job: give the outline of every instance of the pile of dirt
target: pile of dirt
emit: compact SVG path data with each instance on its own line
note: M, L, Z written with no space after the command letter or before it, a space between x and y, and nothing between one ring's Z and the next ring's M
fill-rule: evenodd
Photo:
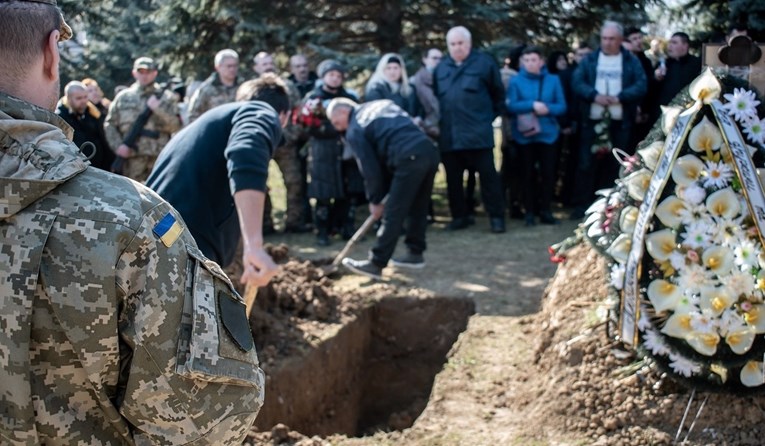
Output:
M261 363L266 367L277 359L293 356L310 347L318 334L330 325L343 323L358 313L369 299L353 292L341 294L333 289L333 282L320 262L302 261L290 257L287 245L281 244L276 246L266 245L266 250L280 267L280 271L267 286L259 289L250 318L250 324ZM240 293L244 294L244 286L239 283L242 270L241 245L235 262L225 270Z
M604 263L588 245L582 244L571 251L549 286L539 314L525 317L526 327L540 339L535 347L536 379L528 384L539 388L540 396L533 401L525 418L530 421L527 432L544 432L549 439L552 430L569 438L574 433L588 438L595 444L622 445L653 444L672 444L679 427L692 392L671 381L659 371L609 339L606 333L607 321L606 287ZM689 438L688 444L726 444L749 445L761 444L760 434L765 431L765 397L741 397L725 394L703 393L699 391L695 396L679 439ZM688 431L706 397L706 403L689 435Z

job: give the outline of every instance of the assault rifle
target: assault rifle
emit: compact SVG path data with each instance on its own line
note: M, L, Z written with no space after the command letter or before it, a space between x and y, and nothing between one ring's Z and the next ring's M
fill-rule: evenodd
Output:
M137 142L141 136L146 136L155 139L159 137L159 132L155 131L143 130L147 123L153 112L147 105L139 115L133 123L123 141L125 145L136 151L138 150ZM111 172L119 174L123 174L123 169L126 158L117 155L111 166ZM162 89L154 94L160 100L163 92L163 91Z

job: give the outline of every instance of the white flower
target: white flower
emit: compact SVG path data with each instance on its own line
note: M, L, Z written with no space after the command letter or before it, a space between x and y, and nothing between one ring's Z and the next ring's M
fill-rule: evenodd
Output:
M682 198L688 203L695 206L703 202L706 197L706 190L696 184L692 184L686 187L678 187L678 195Z
M681 211L680 216L684 225L689 225L695 223L702 223L708 226L712 226L714 223L704 204L701 204L696 206L688 206L683 210Z
M649 330L645 332L644 339L644 344L645 348L651 351L655 355L660 355L665 356L670 354L670 351L664 343L660 334L653 330Z
M618 290L622 290L624 282L625 266L621 264L616 263L611 266L610 279L610 284Z
M657 207L655 211L655 215L665 226L675 228L683 221L681 216L686 209L687 205L685 202L676 196L672 195L663 200Z
M715 220L713 224L709 226L713 242L729 246L735 244L743 236L741 225L743 219L740 217L732 220L720 218Z
M671 229L664 229L648 234L645 239L645 245L647 250L651 257L659 261L665 261L669 259L669 255L674 251L677 245L675 234Z
M704 165L700 159L694 155L688 154L677 159L672 169L671 174L672 180L677 184L683 186L688 186L699 180L704 169Z
M737 298L742 295L748 295L752 293L755 285L755 281L752 275L748 273L735 271L725 278L725 284L735 298Z
M632 240L630 235L625 234L621 234L614 241L606 250L607 254L611 256L615 261L621 264L625 264L629 255L631 247Z
M743 271L746 272L750 271L752 267L756 267L758 263L759 250L756 245L751 240L745 239L736 244L734 249L735 261L736 265Z
M731 167L723 161L718 162L710 161L705 162L705 174L702 179L704 188L714 188L718 189L726 186L733 176L733 171Z
M761 144L765 143L765 119L761 120L755 117L743 123L743 127L744 131L747 135L747 137L750 141Z
M735 309L727 308L720 317L718 323L720 334L723 336L727 336L729 332L737 332L747 328L748 327L743 317Z
M765 381L765 374L762 362L754 361L748 361L746 365L741 369L740 378L742 384L748 387L756 387L762 385Z
M683 239L682 244L692 249L705 248L711 243L711 237L708 231L709 226L701 221L692 221L689 225L685 227L685 232L680 234Z
M684 357L670 353L669 357L671 361L669 365L673 370L677 374L688 378L692 376L691 375L699 373L702 369L700 367L688 359Z
M677 279L679 288L683 290L686 295L691 295L699 293L702 287L713 283L710 272L703 266L695 264L692 264L687 266L681 273L680 271Z
M756 106L761 102L757 100L754 92L740 88L735 88L733 94L725 94L724 97L728 102L724 106L733 117L738 121L744 121L757 116Z
M669 260L672 267L673 268L678 271L682 270L686 265L686 260L685 256L681 253L677 251L673 251L669 256Z
M709 195L705 202L707 210L714 216L729 219L736 217L740 213L741 209L740 202L735 192L730 188L724 188L726 189L721 189Z
M701 312L695 312L690 314L691 318L690 323L691 327L695 332L702 333L716 333L717 323L717 319L714 315L707 311L703 311Z
M705 115L700 122L695 126L693 128L688 136L688 143L691 149L697 152L710 152L719 150L723 143L722 135L717 126L710 121L709 121Z

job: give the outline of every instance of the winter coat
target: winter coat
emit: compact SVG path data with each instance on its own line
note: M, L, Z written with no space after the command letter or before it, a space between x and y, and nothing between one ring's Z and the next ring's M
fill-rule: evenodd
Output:
M93 166L100 169L109 171L115 156L107 142L103 126L103 116L96 105L89 102L84 114L78 115L69 108L66 97L64 97L59 102L56 113L74 129L73 142L77 145ZM92 143L95 147L82 146L87 142Z
M414 85L410 85L411 91L408 96L404 96L400 90L394 93L387 82L382 81L368 87L365 96L365 102L370 102L376 100L388 99L392 101L412 117L423 117L424 115L422 106L419 101Z
M342 166L344 147L340 133L336 131L328 119L323 116L320 127L310 129L309 164L310 182L308 186L308 197L324 200L345 197L345 190ZM338 93L331 93L319 86L306 96L305 101L309 101L317 98L321 100L324 110L332 98L341 97L357 100L355 96L341 87Z
M434 74L434 91L439 100L441 113L439 146L442 151L451 151L471 149L485 149L494 147L494 135L492 123L496 117L506 112L504 103L505 97L505 89L502 83L499 69L492 57L473 49L467 58L459 65L448 55L436 68Z
M437 139L439 135L439 123L440 117L439 104L438 100L433 91L433 74L424 67L421 67L410 80L415 89L419 101L423 109L424 115L422 126L425 132L430 136Z
M646 76L638 59L629 51L623 48L621 50L622 58L622 91L618 94L623 110L623 125L632 125L635 120L638 105L642 102L647 90ZM590 106L598 93L595 88L597 73L598 58L601 53L600 48L585 57L578 66L574 72L572 80L572 88L575 94L580 98L581 116L585 119L590 115Z
M681 90L692 82L701 72L701 59L695 56L688 54L678 59L668 58L666 61L666 74L662 80L657 82L658 86L658 97L657 101L658 105L667 105Z
M542 68L541 74L532 74L523 69L509 81L506 104L510 113L514 117L511 127L514 140L520 144L540 143L551 144L557 140L561 129L556 118L566 113L566 102L562 86L557 75L548 73L546 68ZM537 116L541 131L535 135L527 137L520 133L515 122L516 118L520 114L533 112L533 104L536 100L542 102L549 108L549 114L542 116Z

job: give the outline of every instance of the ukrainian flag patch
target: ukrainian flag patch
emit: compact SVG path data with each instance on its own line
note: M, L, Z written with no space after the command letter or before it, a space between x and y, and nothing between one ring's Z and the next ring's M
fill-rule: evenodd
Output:
M153 228L153 232L162 242L165 246L169 248L175 243L182 233L184 228L181 225L172 214L168 212Z

